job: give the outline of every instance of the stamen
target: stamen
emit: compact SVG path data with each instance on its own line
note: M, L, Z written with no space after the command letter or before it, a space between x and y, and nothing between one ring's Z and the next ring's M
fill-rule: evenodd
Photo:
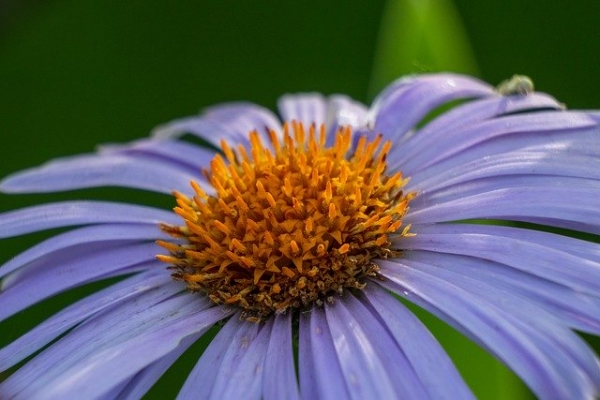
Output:
M190 182L195 195L190 198L178 192L174 193L177 204L174 211L185 220L182 226L161 225L161 229L179 240L175 242L158 241L170 254L156 257L174 268L173 278L187 282L189 290L205 292L214 303L231 304L243 309L247 319L255 321L263 320L271 314L300 309L313 303L322 304L347 289L363 289L367 278L378 276L377 260L398 252L390 248L392 237L413 235L401 222L415 193L404 194L401 189L407 182L399 171L391 176L386 175L387 159L392 142L382 143L383 137L377 134L371 142L363 134L354 147L350 127L342 127L336 134L331 147L327 146L325 125L304 127L299 121L285 124L281 137L275 130L267 130L265 136L254 130L249 134L250 148L240 146L235 150L226 142L222 141L223 156L217 155L204 173L213 190L209 190L197 182Z

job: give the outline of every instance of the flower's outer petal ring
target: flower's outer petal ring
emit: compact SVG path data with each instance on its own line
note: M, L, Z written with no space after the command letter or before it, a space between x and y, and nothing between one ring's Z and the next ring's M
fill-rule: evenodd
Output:
M116 241L139 240L137 241L149 240L166 239L170 237L161 231L156 225L142 224L123 224L115 225L111 224L93 225L71 230L67 232L54 236L28 249L14 257L0 267L0 278L1 278L18 269L39 258L48 256L53 252L65 249L76 245L89 244L97 242L113 241L116 245Z
M487 97L495 95L494 89L487 84L469 77L452 74L434 74L402 78L389 85L375 100L370 111L370 127L377 133L382 133L385 138L395 143L399 141L429 113L438 106L453 100L464 98L474 98Z
M122 203L95 201L65 201L30 207L7 212L0 214L0 238L14 237L25 234L49 229L79 225L113 223L117 229L119 223L142 223L156 225L163 223L174 225L179 225L181 221L180 217L172 212L156 208Z
M326 312L337 355L345 375L347 384L354 399L372 398L385 399L389 398L414 399L420 400L426 391L405 355L387 329L376 316L374 312L350 293L346 297L332 304L325 305Z
M389 158L391 167L399 165L405 166L410 162L419 165L411 159L421 156L422 152L434 146L441 148L452 145L457 136L455 132L463 131L479 125L489 120L493 120L498 117L513 114L538 112L542 110L561 110L562 106L553 97L540 93L533 93L526 96L496 97L485 98L459 105L438 116L412 135L405 136L403 141L394 143Z
M239 347L240 341L240 337L237 333L246 321L241 320L239 314L235 314L229 319L213 339L203 353L200 359L189 374L177 397L178 400L209 399L212 389L212 384L215 380L220 370L220 366L223 358L232 342L235 343L235 348Z
M562 361L557 358L561 368L567 365L567 369L574 372L570 379L575 380L577 376L582 376L582 385L586 385L596 390L600 389L600 362L583 340L565 326L557 315L546 311L533 302L526 301L520 296L513 292L508 292L489 281L472 278L466 271L460 268L464 265L473 267L470 269L485 268L489 264L484 260L470 260L465 257L424 253L419 259L415 253L413 259L403 259L401 264L450 283L470 293L482 303L491 305L510 315L517 323L528 327L529 335L539 338L535 341L541 346L548 345Z
M593 156L597 153L600 142L597 124L586 114L578 112L562 112L541 112L530 114L512 115L461 127L451 131L444 130L442 135L431 135L439 139L432 145L415 150L411 159L401 161L391 159L390 168L402 170L404 174L411 177L417 175L422 171L427 172L429 168L445 162L446 168L460 165L467 162L498 154L519 150L542 151L549 153L568 153Z
M103 395L103 399L110 400L116 399L123 400L136 400L141 399L164 374L192 344L192 340L186 340L181 342L177 348L135 374L129 381L117 386L107 394Z
M276 400L280 399L293 400L300 400L300 394L298 388L294 361L292 339L292 313L288 313L275 315L267 352L267 356L265 360L263 383L263 398L266 400Z
M335 139L335 134L340 128L348 126L355 130L362 127L366 124L368 111L366 106L346 96L340 95L331 95L328 100L326 121L327 135L326 147L333 146Z
M318 93L306 93L304 94L285 95L279 98L277 105L283 121L294 121L301 122L306 128L314 124L318 126L327 122L327 115L328 107L326 98Z
M310 312L301 313L300 317L299 340L299 375L301 391L303 398L310 398L326 400L349 399L351 395L345 379L337 356L324 311L320 308L313 307Z
M224 357L220 366L216 379L213 383L210 399L217 400L236 400L240 399L257 400L261 400L263 396L262 390L264 385L263 382L265 373L264 366L265 359L267 355L267 350L273 325L273 319L271 318L261 325L245 321L239 332L243 332L244 336L248 338L255 335L255 331L258 326L259 330L257 335L252 338L250 342L241 341L241 350L238 354L239 357Z
M200 180L204 177L200 174L201 169L209 166L211 161L215 156L215 151L211 149L177 140L158 140L154 138L142 139L130 143L122 144L105 144L98 146L98 153L102 156L110 156L119 155L150 160L157 160L161 162L173 164L182 168L192 173L197 173Z
M200 311L191 311L180 316L169 324L157 330L151 331L94 355L87 360L84 369L79 365L72 368L47 386L49 389L47 395L51 398L92 398L108 391L114 386L136 373L146 366L176 350L180 346L188 346L196 340L214 324L224 317L222 308L214 307ZM99 376L103 379L92 379Z
M105 186L116 186L153 191L159 193L170 194L176 189L187 194L193 194L190 184L190 180L196 180L201 174L195 175L189 171L173 164L161 163L156 160L149 160L137 157L127 157L119 155L104 156L92 155L84 155L55 160L39 167L16 173L4 179L0 184L0 191L7 193L44 193Z
M100 242L93 245L85 245L54 253L52 257L37 261L25 268L7 276L3 281L0 293L0 299L3 305L0 311L0 321L42 300L83 284L100 280L110 276L115 276L131 272L131 267L138 266L142 269L158 268L163 267L158 261L154 261L156 256L156 245L152 243L130 243L117 246L109 242Z
M257 130L266 140L267 136L266 128L272 129L278 133L282 131L280 122L271 111L257 105L249 103L228 103L207 108L200 116L179 119L153 129L153 136L160 138L176 138L188 133L195 135L220 148L222 139L233 145L249 143L248 133L253 130Z
M378 285L372 282L364 289L365 295L362 301L371 305L373 312L377 314L394 338L420 380L428 398L435 399L474 399L473 395L454 365L448 355L435 338L419 320L401 303Z
M404 220L406 224L427 224L470 219L494 219L529 222L592 233L600 234L600 209L598 205L598 193L600 181L593 181L574 178L550 178L546 180L541 177L524 181L518 177L502 177L473 182L470 187L463 185L454 188L443 196L439 194L424 194L419 201L415 200L411 209ZM568 185L559 186L551 180L559 180ZM474 193L467 193L470 189ZM464 192L464 196L459 193Z
M573 362L564 352L556 349L556 343L525 321L501 309L497 306L451 283L432 275L399 263L391 263L384 260L380 262L382 268L381 273L386 279L381 285L402 295L409 300L430 311L471 338L507 364L524 380L535 394L541 399L570 398L593 398L595 389L587 376L583 375L580 369L574 367Z
M157 269L138 274L82 299L52 316L0 350L0 370L5 370L16 364L43 347L68 330L93 315L128 299L168 283L172 280L168 273Z
M5 381L0 386L5 392L17 393L28 390L34 393L39 390L44 390L46 384L60 376L73 367L81 367L93 355L134 338L159 329L183 314L200 310L209 307L210 303L202 298L195 302L191 302L193 294L176 295L182 291L182 284L172 281L123 300L96 313L78 325L65 336L54 343L20 368Z

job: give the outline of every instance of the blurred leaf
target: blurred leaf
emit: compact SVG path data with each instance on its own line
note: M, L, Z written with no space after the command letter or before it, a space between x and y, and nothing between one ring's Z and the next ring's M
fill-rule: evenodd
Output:
M408 74L441 71L451 71L477 75L476 61L460 18L452 2L448 0L388 0L382 17L370 84L370 93L371 97L396 78Z

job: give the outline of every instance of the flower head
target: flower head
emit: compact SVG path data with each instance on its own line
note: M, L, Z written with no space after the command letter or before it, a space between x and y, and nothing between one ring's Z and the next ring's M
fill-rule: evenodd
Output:
M471 398L472 394L439 344L397 297L419 305L476 341L515 371L540 398L592 398L600 394L600 362L574 330L600 335L600 246L566 235L570 231L600 234L600 132L597 112L567 111L550 96L525 90L500 91L469 77L441 73L400 79L382 92L370 109L344 96L288 95L278 102L282 121L263 107L244 103L218 105L195 117L179 120L158 128L152 138L124 145L102 147L95 154L63 159L7 177L0 186L7 193L51 192L97 186L123 186L174 195L174 212L139 205L96 201L67 201L0 213L0 238L60 227L75 227L25 251L0 267L0 321L46 298L84 284L117 276L122 279L72 304L0 350L0 372L28 360L0 384L0 393L9 397L77 397L138 398L207 330L222 320L224 325L205 351L180 390L180 398ZM218 153L185 140L184 134L194 135L221 148ZM434 117L437 107L463 99L448 111Z

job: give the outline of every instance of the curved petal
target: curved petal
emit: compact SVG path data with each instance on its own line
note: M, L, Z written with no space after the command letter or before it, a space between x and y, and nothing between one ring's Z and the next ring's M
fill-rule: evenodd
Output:
M180 119L158 127L153 132L154 137L167 138L179 137L186 133L194 134L220 148L222 139L233 145L249 143L248 137L249 131L256 130L262 135L266 135L265 128L267 127L278 132L282 131L280 122L271 111L251 103L229 103L208 108L199 116Z
M442 141L446 142L451 137L457 136L454 132L463 131L491 119L505 115L517 113L536 112L546 109L554 109L559 110L564 107L553 98L542 93L533 93L527 96L495 97L480 99L456 106L450 110L441 114L412 135L405 136L402 142L394 142L389 159L393 166L404 165L415 157L419 157L421 152L433 146L437 146ZM447 143L452 145L452 140Z
M333 146L335 139L335 133L341 128L339 127L349 126L355 129L362 127L366 124L368 111L366 106L346 96L338 95L333 95L328 99L326 121L325 123L327 127L327 139L326 146Z
M54 382L49 383L45 394L52 398L92 398L108 391L114 386L136 373L151 363L156 361L183 346L187 347L192 343L214 324L224 317L223 311L219 306L201 311L195 311L178 316L176 320L167 325L157 329L95 354L85 362L85 369L78 365L56 378ZM92 379L100 375L102 379Z
M342 369L335 351L334 344L329 329L329 324L322 309L313 306L312 311L300 314L299 335L299 347L298 356L300 387L303 398L330 399L334 400L351 398L351 394L344 377Z
M488 281L484 281L473 278L460 268L456 272L447 267L453 263L478 265L480 269L485 267L487 263L476 260L468 260L464 257L456 256L451 258L447 256L443 257L434 255L426 260L422 257L419 261L404 259L402 263L409 267L444 280L471 293L483 303L492 305L505 312L517 324L526 326L531 336L538 336L538 342L541 346L545 344L558 353L556 359L563 359L556 362L575 371L574 376L580 375L588 388L600 389L600 362L586 344L573 332L563 326L555 314L545 311L535 303L525 301L514 292L507 292Z
M326 305L326 313L335 348L353 398L359 399L368 398L385 398L422 399L425 389L405 355L387 329L376 316L375 312L367 307L350 294L333 305Z
M120 223L142 223L156 225L160 223L178 225L182 222L179 217L172 212L150 207L121 203L94 201L65 201L30 207L7 212L0 214L0 238L14 237L25 234L49 229L77 225L113 223L117 229Z
M314 124L317 126L327 123L327 101L321 94L315 93L285 95L280 97L277 104L282 120L287 122L296 121L301 122L306 128Z
M98 150L101 155L120 155L132 157L143 158L149 160L157 160L174 164L186 169L193 173L198 173L204 168L209 166L211 161L215 156L216 152L211 149L190 144L182 141L165 139L163 140L152 138L150 139L142 139L131 143L123 144L106 144L98 146ZM199 180L204 177L199 173Z
M256 355L252 345L259 334L259 325L245 321L240 321L236 331L233 337L228 337L224 352L218 355L219 359L217 363L209 366L205 365L204 370L213 368L218 369L217 373L212 376L215 378L208 383L210 387L210 395L206 399L221 399L221 396L227 396L228 385L230 386L233 378L237 376L240 364L245 357L247 353L252 352L251 354ZM262 379L257 379L254 385L247 386L249 398L260 398L260 389L262 386ZM195 382L197 386L201 382ZM180 393L180 397L185 397Z
M448 355L435 338L419 320L404 306L387 292L381 289L378 285L371 283L364 290L365 295L363 301L367 301L371 306L372 312L376 313L395 340L422 384L423 389L429 399L473 399L474 397L470 390L456 369Z
M300 395L298 388L293 354L292 337L292 317L291 313L275 315L272 329L265 360L263 383L263 398L266 400L276 400L280 399L293 400L300 400Z
M172 297L182 290L182 284L172 281L115 304L89 318L56 342L29 361L0 385L3 393L27 391L33 393L44 388L50 382L72 368L81 369L93 354L98 354L116 345L124 343L132 339L158 330L183 314L190 314L209 305L208 301L204 301L195 297L198 301L189 301L195 298L190 294Z
M192 340L184 340L175 349L156 361L144 368L133 376L126 384L117 386L115 390L109 393L106 397L107 400L117 399L122 400L137 400L142 398L162 376L192 344Z
M117 226L112 225L97 225L84 227L72 230L52 237L38 244L19 254L0 267L0 278L42 257L46 257L55 252L61 250L78 245L110 241L115 245L118 241L141 240L156 240L160 238L167 238L168 236L159 229L157 225L141 224L126 224L124 223Z
M573 345L577 339L576 335L566 336L567 330L559 325L548 323L543 324L546 313L532 314L526 321L497 306L502 303L502 299L490 302L464 289L413 267L418 263L412 262L410 267L400 263L393 263L383 260L379 262L382 267L381 273L388 279L382 285L405 296L410 300L430 311L464 333L477 342L482 344L493 354L504 361L525 381L535 394L541 398L593 398L597 391L590 379L563 348L557 348L557 339L562 339L565 346ZM562 329L562 336L538 330L539 324L553 328L555 332Z
M255 399L259 400L263 398L262 391L264 384L264 361L266 356L273 325L273 319L271 318L265 323L259 326L259 333L248 343L242 343L243 350L239 354L239 358L235 357L224 357L217 378L213 383L213 389L211 393L211 399L220 400L237 400L242 398L250 400ZM252 335L257 325L256 323L246 322L240 330ZM230 382L235 382L234 386ZM276 384L280 385L281 381Z
M166 271L157 269L136 275L91 295L73 304L49 318L6 346L0 349L0 370L8 369L40 349L65 332L94 314L141 294L169 283L172 279Z
M176 190L190 194L194 194L188 182L202 178L201 174L195 175L188 170L176 167L172 164L161 163L156 160L150 160L114 155L109 156L85 155L55 160L39 167L16 173L4 179L0 184L0 190L6 193L43 193L104 186L118 186L152 191L169 194Z
M44 299L85 283L96 281L115 274L121 271L129 271L127 267L145 263L145 269L156 268L165 268L160 262L154 261L157 251L157 246L153 243L136 243L117 246L111 243L101 243L79 246L60 252L54 253L52 257L39 260L24 268L13 273L4 279L0 293L0 300L3 306L0 310L0 321Z
M600 333L600 260L598 247L591 243L543 232L533 232L529 235L522 229L506 227L461 224L457 225L444 225L420 227L416 236L398 242L399 247L410 248L403 253L405 258L446 257L453 255L462 255L474 258L473 265L464 257L461 262L445 267L452 270L461 271L469 276L488 282L492 282L498 287L504 287L508 292L525 296L527 300L549 310L555 315L559 315L574 328L586 331Z
M240 319L239 313L232 316L225 324L217 334L203 353L201 357L188 376L177 397L177 400L209 399L212 389L212 384L219 373L222 360L233 340L237 349L240 346L242 335L236 334L246 322Z
M588 115L578 112L561 112L541 112L530 114L511 115L455 129L450 132L441 128L441 132L431 133L436 144L413 149L412 158L403 160L401 165L392 159L389 168L399 168L408 176L417 175L428 168L447 160L446 164L458 165L466 161L515 150L524 149L543 151L550 153L570 153L584 155L594 155L594 150L598 145L597 125ZM422 140L427 143L427 139Z
M374 131L383 134L385 138L394 142L400 140L428 114L438 106L451 101L463 98L477 98L495 95L494 89L487 84L469 77L453 74L432 74L401 78L387 87L375 100L370 110L371 120L370 124Z
M470 219L496 219L537 223L592 233L600 233L600 212L597 195L600 188L600 181L594 181L574 178L554 177L530 179L510 176L478 181L443 192L422 195L420 200L415 200L405 219L406 224L425 224Z

